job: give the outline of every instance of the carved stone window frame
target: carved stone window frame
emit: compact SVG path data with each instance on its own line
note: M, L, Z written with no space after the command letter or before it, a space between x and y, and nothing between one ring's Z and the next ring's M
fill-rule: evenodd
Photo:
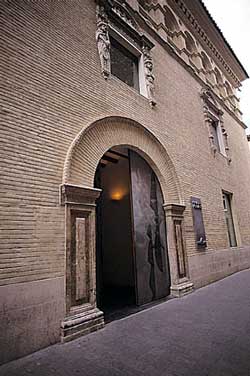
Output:
M102 73L105 79L108 79L111 75L111 69L110 48L111 50L110 36L135 56L138 58L139 88L139 93L147 98L152 107L156 106L155 93L155 81L153 60L152 58L151 51L154 45L142 31L135 19L133 12L127 4L116 1L104 1L98 0L96 10L97 24L96 39L100 60Z
M147 97L146 84L144 72L144 67L142 51L140 47L140 46L133 42L118 30L111 25L109 27L109 34L111 38L117 42L129 52L134 56L137 58L138 64L138 71L139 87L137 91L142 95L146 97ZM112 64L110 74L112 77Z
M218 153L222 154L223 156L227 158L228 163L231 163L231 158L229 154L228 139L228 135L224 126L223 114L224 114L219 105L214 94L210 88L206 87L201 90L200 96L203 102L203 107L204 119L208 129L209 136L209 140L211 151L214 157ZM214 127L214 123L217 123L216 128L220 150L219 151L214 140L213 130L212 127Z

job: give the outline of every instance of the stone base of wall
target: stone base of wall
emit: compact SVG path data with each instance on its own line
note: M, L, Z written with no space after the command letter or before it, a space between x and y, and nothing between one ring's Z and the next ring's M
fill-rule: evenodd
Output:
M223 278L229 275L244 269L250 268L250 245L245 247L217 250L208 252L204 251L188 257L189 268L190 276L191 281L194 283L194 287L197 288L204 286L210 283Z
M85 304L79 312L66 318L61 324L61 342L67 342L102 328L104 327L104 313L97 308L93 307L89 304Z
M51 279L32 282L7 285L8 286L0 286L0 317L2 329L0 333L0 364L24 356L37 350L60 341L60 323L64 316L64 302L65 298L64 289L64 278Z
M190 293L193 291L193 287L194 287L192 282L188 281L184 282L177 285L171 285L170 292L171 290L171 296L176 297L181 297Z

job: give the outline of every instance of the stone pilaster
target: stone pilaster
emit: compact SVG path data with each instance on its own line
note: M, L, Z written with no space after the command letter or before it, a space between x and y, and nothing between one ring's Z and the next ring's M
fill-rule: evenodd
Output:
M185 209L185 205L175 204L165 204L164 207L166 215L166 220L168 232L168 247L170 268L171 280L171 295L178 297L180 297L192 291L193 289L193 284L189 278L187 257L185 247L184 233L183 220L183 213Z
M99 197L101 190L86 187L63 184L60 188L61 205L65 205L66 219L66 314L64 319L61 324L61 341L65 342L103 327L104 325L104 318L103 313L96 306L96 283L95 220L95 200Z

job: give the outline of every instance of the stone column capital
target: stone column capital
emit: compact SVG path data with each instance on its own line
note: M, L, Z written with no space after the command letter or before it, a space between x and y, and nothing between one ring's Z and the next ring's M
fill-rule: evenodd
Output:
M163 207L166 213L166 216L175 217L183 217L184 209L185 211L186 206L182 204L171 203L167 203L163 205Z
M97 198L99 197L102 190L101 189L93 188L82 186L67 184L64 184L60 185L60 204L62 205L71 204L75 204L94 205Z

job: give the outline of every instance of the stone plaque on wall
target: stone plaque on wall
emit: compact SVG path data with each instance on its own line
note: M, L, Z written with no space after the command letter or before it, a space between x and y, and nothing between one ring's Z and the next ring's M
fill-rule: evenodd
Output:
M202 208L201 201L200 199L195 197L191 197L191 202L193 219L194 231L195 232L196 244L197 249L205 249L207 245L206 240L205 230L202 213Z

